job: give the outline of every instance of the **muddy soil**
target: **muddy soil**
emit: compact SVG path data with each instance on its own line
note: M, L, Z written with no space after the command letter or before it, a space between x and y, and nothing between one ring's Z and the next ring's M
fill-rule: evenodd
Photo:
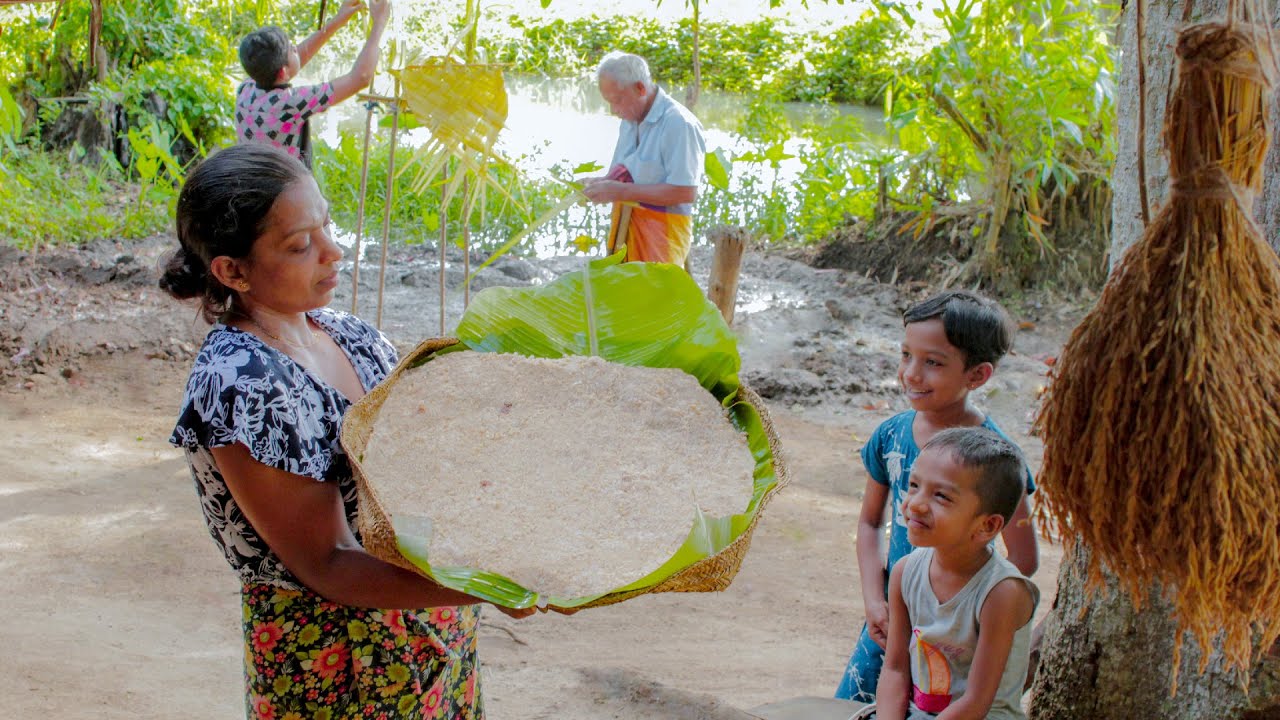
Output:
M206 533L182 456L166 443L190 361L206 329L192 308L177 304L155 288L155 266L173 238L28 252L0 247L0 454L0 569L3 573L0 675L0 705L10 717L227 719L242 714L238 585ZM736 319L745 377L768 401L792 470L793 482L767 509L739 575L725 593L652 595L567 617L549 615L518 621L487 612L480 638L488 717L578 719L740 718L753 707L795 696L831 694L863 618L851 537L866 477L855 454L877 423L905 406L894 380L901 310L929 288L881 284L847 270L820 270L779 255L751 252L744 262ZM1008 305L1021 327L1015 349L977 399L1039 465L1042 445L1027 433L1048 366L1091 298L1039 299ZM403 349L439 332L439 260L428 250L393 253L382 289L382 328ZM543 283L581 263L581 259L504 259L480 274L475 287ZM379 267L366 259L359 271L358 311L370 321L378 317ZM451 328L462 314L461 257L451 257L446 272L446 321ZM1048 610L1061 553L1046 543L1037 576ZM704 248L694 256L693 277L705 286L710 254ZM333 306L350 310L352 264Z

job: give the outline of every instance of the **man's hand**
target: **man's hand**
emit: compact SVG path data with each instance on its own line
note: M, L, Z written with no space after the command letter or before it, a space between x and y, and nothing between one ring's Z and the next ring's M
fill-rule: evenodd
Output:
M337 12L335 16L335 21L340 22L344 22L361 10L365 9L365 4L364 0L344 0Z
M597 203L617 202L623 200L623 193L629 184L601 177L584 179L583 184L583 192L590 201Z
M882 648L886 648L887 644L889 621L889 616L887 603L882 602L866 608L866 621L868 634L874 642Z

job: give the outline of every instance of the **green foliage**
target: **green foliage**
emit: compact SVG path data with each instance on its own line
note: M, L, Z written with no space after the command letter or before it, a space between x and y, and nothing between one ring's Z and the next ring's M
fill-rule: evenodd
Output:
M231 115L234 101L232 78L222 71L212 71L207 62L187 57L148 61L129 74L112 74L106 81L91 85L90 94L102 101L113 101L123 106L132 127L144 127L150 122L159 121L174 139L189 134L191 144L202 148L225 144L232 140Z
M888 15L867 13L855 24L839 28L822 37L810 38L810 48L801 60L789 67L780 79L782 86L781 97L802 101L864 102L868 104L881 101L885 89L893 80L897 70L905 66L908 60L905 50L908 39L904 27Z
M876 102L884 85L893 77L905 36L899 22L871 13L853 25L830 33L800 33L771 18L742 23L700 22L700 59L704 86L729 92L775 97L785 101ZM590 74L607 51L618 50L645 56L655 77L665 84L683 86L692 81L693 20L686 18L670 25L638 17L620 17L541 20L510 16L505 34L480 41L491 61L507 64L516 72L561 76Z
M4 158L5 150L11 153L16 151L16 145L22 135L22 128L23 112L7 89L0 84L0 159Z
M501 245L553 205L567 190L558 183L528 179L506 164L493 162L486 169L517 200L516 204L500 193L486 192L479 197L471 239L473 247L490 250ZM397 147L390 228L391 242L407 244L437 244L440 230L440 178L424 192L413 192L414 173L409 164L414 150L401 144ZM335 148L322 141L315 142L314 171L322 191L331 203L330 210L335 222L345 230L355 233L359 213L359 193L363 140L344 135ZM381 239L386 206L387 178L390 155L389 140L379 136L370 143L363 231L363 238ZM446 214L450 242L461 245L464 198L453 197Z
M795 225L805 229L806 238L817 240L825 237L853 218L871 218L876 212L878 202L882 201L880 182L894 167L901 153L865 137L859 120L845 117L828 126L811 130L811 143L799 153L804 167L797 184L798 198L795 214Z
M911 71L901 74L886 102L892 126L899 128L899 144L909 154L912 173L929 176L929 192L901 198L907 206L921 210L925 222L931 222L934 199L969 200L985 214L984 238L977 251L991 271L1003 242L1015 244L1002 250L1010 257L1023 254L1016 244L1033 241L1041 252L1053 251L1051 241L1041 230L1048 201L1069 193L1078 182L1105 182L1114 153L1114 59L1109 42L1111 6L1056 0L986 0L979 5L972 0L960 0L954 5L945 2L939 13L947 38L922 57ZM1011 235L1005 223L1010 216L1018 220Z
M155 121L148 124L146 133L131 127L127 132L127 138L131 149L132 169L138 181L138 193L134 213L142 213L144 204L163 205L171 213L176 205L178 189L184 177L184 168L168 149L173 143Z
M99 54L107 63L102 80L88 46L90 3L83 2L42 5L11 13L0 39L0 82L33 99L82 95L92 98L100 110L109 102L123 106L132 126L144 128L153 116L173 140L190 135L189 144L210 147L230 140L233 78L241 73L237 53L240 36L267 22L284 22L287 31L302 31L299 20L308 25L314 22L309 9L300 14L265 0L211 0L199 4L177 0L154 0L143 3L105 3Z
M977 255L1019 262L1055 251L1052 210L1090 184L1104 184L1114 153L1113 49L1109 42L1111 6L1064 0L951 0L937 12L944 33L936 46L916 51L906 33L915 19L904 3L881 0L874 11L835 31L803 33L771 18L739 24L704 22L699 26L703 85L751 98L736 129L747 150L709 155L696 220L699 229L718 223L742 224L775 241L818 241L852 217L867 218L886 210L913 210L920 230L962 211L978 218ZM281 24L292 37L301 38L315 25L315 4L244 0L158 0L148 3L107 3L101 40L110 68L101 82L87 60L88 3L65 3L54 25L52 4L0 10L0 181L8 191L0 199L0 231L21 243L141 233L163 226L185 161L229 140L234 80L241 72L235 50L243 34L265 23ZM559 76L590 75L605 52L617 49L644 55L661 83L678 86L691 82L693 19L665 24L639 17L562 20L526 16L485 23L479 40L480 57L517 71ZM87 94L103 107L123 106L132 128L124 134L134 158L128 167L79 168L29 149L32 135L55 118L61 104L33 104L30 98ZM472 242L479 248L497 248L560 203L574 177L592 170L561 168L555 181L528 178L495 160L484 168L509 195L492 190L478 195ZM411 193L410 148L398 147L391 236L396 243L436 242L445 217L450 242L460 243L463 192L440 214L440 179L419 194ZM344 135L334 147L316 142L315 170L340 226L354 231L363 139ZM883 103L893 137L890 147L866 137L856 120L794 130L779 103L791 101ZM364 236L381 236L387 170L388 141L379 137L371 149ZM577 234L602 238L608 215L595 206L573 208L539 233L564 247ZM441 37L427 26L460 28L434 11L403 19L403 37ZM396 54L421 50L396 44Z
M20 150L0 166L0 232L0 241L26 248L46 244L79 243L98 238L131 238L144 237L170 227L172 217L168 202L139 202L134 185L128 182L119 168L108 163L97 167L66 159L57 154Z

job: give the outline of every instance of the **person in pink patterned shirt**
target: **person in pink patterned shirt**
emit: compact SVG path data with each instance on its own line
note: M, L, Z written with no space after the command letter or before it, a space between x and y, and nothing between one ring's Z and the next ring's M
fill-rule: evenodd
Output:
M239 46L240 59L249 79L240 84L236 91L235 126L239 142L261 142L282 148L311 167L309 118L358 93L371 82L377 64L380 41L390 14L390 0L367 0L371 23L367 39L351 71L332 80L313 85L293 86L288 84L328 40L360 10L366 6L365 0L344 0L334 19L300 43L294 45L280 27L266 26L247 35Z

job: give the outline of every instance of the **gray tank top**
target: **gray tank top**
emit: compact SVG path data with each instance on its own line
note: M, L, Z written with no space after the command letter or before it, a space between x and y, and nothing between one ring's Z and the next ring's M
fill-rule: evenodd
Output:
M929 570L935 551L931 548L918 548L903 560L902 589L903 599L908 609L912 635L909 644L912 684L912 718L918 717L917 712L936 714L965 692L968 676L978 641L980 612L989 592L1002 580L1014 578L1024 583L1032 594L1033 609L1040 599L1037 587L996 551L989 560L954 597L940 604L931 586ZM994 699L987 716L988 720L1025 720L1020 701L1028 664L1033 621L1029 621L1015 632L1012 647Z

